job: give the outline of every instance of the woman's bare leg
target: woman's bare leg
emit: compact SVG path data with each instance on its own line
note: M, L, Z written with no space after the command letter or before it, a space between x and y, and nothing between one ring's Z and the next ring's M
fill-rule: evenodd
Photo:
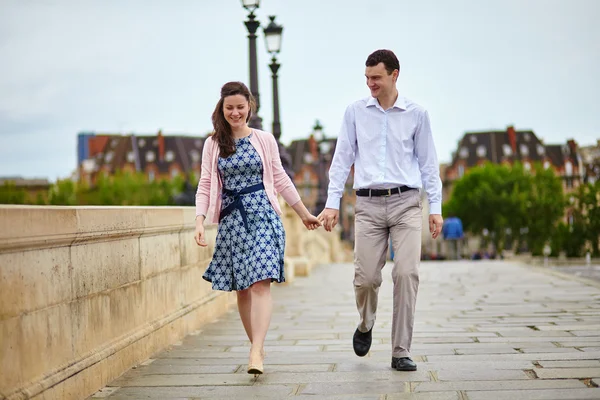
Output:
M250 289L245 289L247 290L237 291L237 299L238 311L243 325L246 333L251 343L252 343L251 314L251 296Z
M262 360L264 356L264 344L266 336L270 323L272 312L272 301L270 287L271 281L268 279L254 283L249 289L251 296L251 330L252 344L250 354L251 363L258 360L261 360L260 364L262 364Z

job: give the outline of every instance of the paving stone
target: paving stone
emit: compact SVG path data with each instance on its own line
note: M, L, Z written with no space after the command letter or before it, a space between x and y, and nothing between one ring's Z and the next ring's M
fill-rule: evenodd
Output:
M578 378L580 379L585 378L590 378L600 376L600 367L596 368L542 368L535 371L539 378L544 379L555 379Z
M496 390L522 390L545 389L559 389L582 388L586 388L585 384L578 380L501 380L496 381L464 381L442 382L432 382L414 383L414 392L427 392L444 391L459 390L463 391Z
M523 390L519 391L515 390L499 391L482 391L476 392L466 391L469 400L566 400L572 399L575 400L580 400L591 399L596 400L600 399L600 389L585 388L587 389L563 389L541 390Z
M564 361L539 361L540 365L545 368L573 368L596 367L600 367L600 360L596 360L592 359L593 360L578 360L570 361L572 360Z
M305 395L325 395L356 394L367 394L371 395L376 394L383 394L403 392L407 392L407 383L402 381L379 381L377 382L352 382L342 383L338 382L330 383L310 383L300 390L300 394Z
M297 385L274 385L264 386L257 385L253 386L206 386L188 387L184 386L180 387L133 387L119 388L115 393L107 398L111 400L155 399L160 400L187 400L200 398L203 399L215 399L219 398L238 399L243 399L259 397L275 399L281 399L289 396L296 392L298 387Z
M459 392L430 392L428 393L410 393L392 394L388 394L385 399L388 400L403 400L407 399L412 400L460 400L463 398Z
M486 380L484 381L505 380L513 380L530 379L525 372L521 370L497 370L480 368L476 369L459 369L455 368L453 369L441 370L437 371L438 381L458 381L462 380L467 381Z

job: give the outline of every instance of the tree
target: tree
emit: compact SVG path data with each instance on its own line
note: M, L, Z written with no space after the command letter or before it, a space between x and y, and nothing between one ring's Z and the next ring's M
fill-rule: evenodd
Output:
M544 169L542 165L536 164L534 168L534 174L530 180L531 186L527 193L526 220L527 234L527 241L529 248L533 255L541 255L544 246L551 237L557 223L564 214L566 204L561 179L555 175L554 170L548 169Z
M522 164L518 163L510 166L488 163L472 169L456 182L450 199L444 206L446 215L453 214L462 219L465 230L477 235L481 234L484 229L490 232L490 239L498 252L512 245L513 240L524 241L535 254L541 254L544 244L549 241L554 227L564 212L564 199L561 181L551 171L543 169L541 165L536 165L532 174L524 169Z
M573 206L572 210L574 219L581 222L583 231L582 233L592 250L593 256L600 256L600 180L593 184L589 183L580 186L573 198Z

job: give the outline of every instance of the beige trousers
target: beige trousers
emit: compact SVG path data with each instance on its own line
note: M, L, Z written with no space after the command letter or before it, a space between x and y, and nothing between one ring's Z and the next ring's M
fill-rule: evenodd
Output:
M418 190L410 190L403 193L377 197L357 197L355 211L355 273L354 282L356 301L360 318L359 331L365 332L371 329L375 323L379 288L382 282L382 270L385 264L390 236L394 252L394 263L392 272L393 286L392 357L410 357L416 300L419 282L418 269L421 251L422 209L420 193Z

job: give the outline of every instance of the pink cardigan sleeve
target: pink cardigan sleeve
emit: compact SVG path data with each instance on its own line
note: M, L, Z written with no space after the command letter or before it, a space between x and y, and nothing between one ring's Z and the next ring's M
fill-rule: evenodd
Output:
M196 207L196 216L203 215L206 217L210 200L210 190L212 169L213 147L213 141L212 137L209 137L204 144L202 156L201 170L201 174L197 188L195 205Z
M272 158L273 180L275 189L284 199L288 204L292 206L301 200L301 199L293 183L282 166L277 142L271 134L267 135L269 147L269 152Z

